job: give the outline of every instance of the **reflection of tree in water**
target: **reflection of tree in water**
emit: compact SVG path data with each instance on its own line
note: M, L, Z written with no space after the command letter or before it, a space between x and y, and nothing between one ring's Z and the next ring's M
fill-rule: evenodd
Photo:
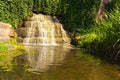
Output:
M2 69L4 68L0 69L0 80L22 80L26 78L26 77L25 73L26 75L25 70L25 65L24 67L25 60L24 55L20 56L19 56L12 59L10 69L12 65L12 69L10 71L6 71L6 69ZM8 67L9 69L9 64Z

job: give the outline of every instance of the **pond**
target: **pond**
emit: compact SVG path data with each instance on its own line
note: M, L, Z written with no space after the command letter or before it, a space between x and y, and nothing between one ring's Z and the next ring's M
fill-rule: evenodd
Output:
M89 54L85 53L82 50L69 47L65 46L26 46L25 54L15 57L11 63L12 63L12 67L11 71L5 71L5 70L1 68L0 71L0 80L120 80L120 71L119 66L115 65L116 64L111 64L101 60L100 58L96 58L93 56Z

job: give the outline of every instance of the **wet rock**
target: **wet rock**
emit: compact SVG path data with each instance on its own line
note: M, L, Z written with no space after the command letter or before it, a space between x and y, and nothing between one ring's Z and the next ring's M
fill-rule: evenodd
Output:
M27 35L27 30L30 28L28 27L24 27L20 28L17 28L16 30L18 37L20 37L25 38Z
M31 27L31 21L24 21L23 23L23 27Z
M4 42L11 39L10 38L9 36L8 36L0 36L0 42Z
M75 36L75 40L80 40L81 36Z
M23 43L21 42L23 42L23 38L21 37L17 37L17 42Z

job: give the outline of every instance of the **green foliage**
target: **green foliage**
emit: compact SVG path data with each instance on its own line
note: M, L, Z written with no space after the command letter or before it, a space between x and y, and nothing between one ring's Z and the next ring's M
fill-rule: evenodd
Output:
M6 45L4 44L6 43L0 42L0 53L3 52L7 52L8 50L8 46Z
M91 34L86 34L82 36L80 41L78 42L80 46L78 47L87 47L87 46L95 41L97 36L95 33L89 33Z
M37 13L43 12L42 13L55 15L60 14L64 14L65 13L68 6L68 3L67 5L66 0L62 1L63 0L34 0L34 11L35 9Z
M66 0L34 0L34 7L35 11L37 9L38 14L40 12L47 14L56 15L60 17L61 19L62 17L62 21L64 24L66 29L70 31L72 31L77 28L84 27L88 27L94 24L95 23L95 19L96 13L97 12L100 1L98 0L99 1L93 0L68 0L70 1Z
M18 25L18 23L32 13L31 12L32 8L34 9L32 10L38 13L41 13L39 12L46 14L52 15L56 15L60 18L62 23L64 23L66 29L70 31L72 31L77 28L86 27L88 27L94 24L95 22L95 18L96 14L100 1L92 0L68 0L70 1L66 0L0 0L0 21L12 24L15 29Z
M115 10L113 9L117 6L120 7L120 0L111 0L111 2L105 5L105 9L108 11Z
M5 42L0 42L0 54L5 53L7 53L11 50L19 50L17 49L21 50L22 49L23 51L24 47L19 43L15 41L17 40L13 39L11 39Z
M101 20L101 21L98 25L98 26L91 29L88 34L83 35L82 40L81 38L80 44L81 46L81 43L85 45L87 44L87 48L89 45L91 48L91 45L93 50L93 46L95 50L93 51L97 51L97 53L101 52L105 54L106 55L108 55L112 58L116 56L117 58L117 55L120 50L120 9L117 5L117 8L116 8L110 12L107 13L106 18L106 19ZM90 41L91 43L91 39L92 41L95 37L95 43L93 44L87 43ZM96 34L93 34L98 36L91 36L94 32ZM85 40L88 39L87 41Z
M81 28L81 27L84 28L89 28L92 24L93 26L95 22L95 18L96 14L100 1L98 0L99 1L93 0L71 0L67 3L69 4L69 8L68 8L66 13L64 17L65 19L65 23L64 21L65 27L66 25L68 30L72 29Z
M101 38L101 40L99 44L99 47L101 47L101 45L104 46L103 49L103 51L107 51L105 52L110 55L112 52L112 56L115 56L118 51L120 51L120 8L118 8L114 10L107 14L109 15L107 16L106 20L102 20L99 26L101 29L102 27L102 31L103 29L105 36L104 34L104 38Z
M30 15L33 5L33 0L0 0L0 21L7 23L13 24L12 25L15 29L18 25L18 23L29 15Z

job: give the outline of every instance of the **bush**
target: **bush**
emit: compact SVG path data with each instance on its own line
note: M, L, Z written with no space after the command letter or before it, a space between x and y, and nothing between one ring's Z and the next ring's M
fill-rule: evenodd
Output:
M116 8L110 12L107 13L106 18L106 19L101 20L101 21L98 25L97 27L92 28L89 32L89 34L83 35L82 39L81 40L79 45L81 45L82 42L82 45L86 45L87 44L87 47L90 46L94 47L95 51L94 49L94 52L102 54L100 53L105 53L101 55L107 55L111 57L112 58L117 58L120 52L120 9L117 5L117 8ZM95 39L95 44L96 45L92 46L93 44L88 43L89 42L89 38L91 43L91 40ZM92 37L94 36L90 36L94 33L96 34L93 34L98 36ZM86 40L87 38L87 42Z
M21 21L29 15L30 15L33 5L33 0L0 0L0 21L2 22L9 23L15 28L17 28L18 25L20 21Z
M47 14L55 15L59 16L60 19L61 17L63 24L64 24L66 29L70 31L72 31L77 28L86 27L88 27L94 24L95 22L95 18L97 10L99 6L100 0L96 1L97 0L68 0L70 1L66 0L34 0L34 11L35 9L37 13L41 13L40 12Z
M88 27L94 24L95 22L95 18L96 14L100 1L92 0L68 0L70 1L66 0L0 0L0 21L12 24L12 25L15 29L17 27L19 22L21 21L29 15L31 14L32 7L34 11L38 13L42 13L52 15L57 15L60 19L62 23L64 23L66 29L70 31L72 31L77 28L86 27L84 26ZM33 8L33 5L35 7Z
M118 7L112 11L108 13L107 12L108 16L107 15L106 20L102 20L99 26L99 28L103 30L102 33L104 30L104 37L101 37L101 41L99 43L98 47L102 47L103 45L103 50L102 51L108 55L112 56L110 57L115 57L116 55L120 50L120 8Z
M82 36L80 41L77 43L81 46L78 47L89 47L90 45L90 44L94 43L94 42L96 39L97 35L94 33L89 33L91 34L86 34Z
M53 15L59 15L57 14L61 15L65 14L68 6L70 5L66 2L69 2L66 0L62 1L64 0L34 0L34 11L36 11L38 13L42 12L43 13Z
M82 27L83 28L89 28L90 26L95 24L95 18L97 11L97 10L99 6L100 1L98 0L99 1L93 0L71 0L68 2L69 6L65 15L64 16L65 20L64 23L66 27L66 29L70 30L69 31L73 30L77 28L77 29Z

